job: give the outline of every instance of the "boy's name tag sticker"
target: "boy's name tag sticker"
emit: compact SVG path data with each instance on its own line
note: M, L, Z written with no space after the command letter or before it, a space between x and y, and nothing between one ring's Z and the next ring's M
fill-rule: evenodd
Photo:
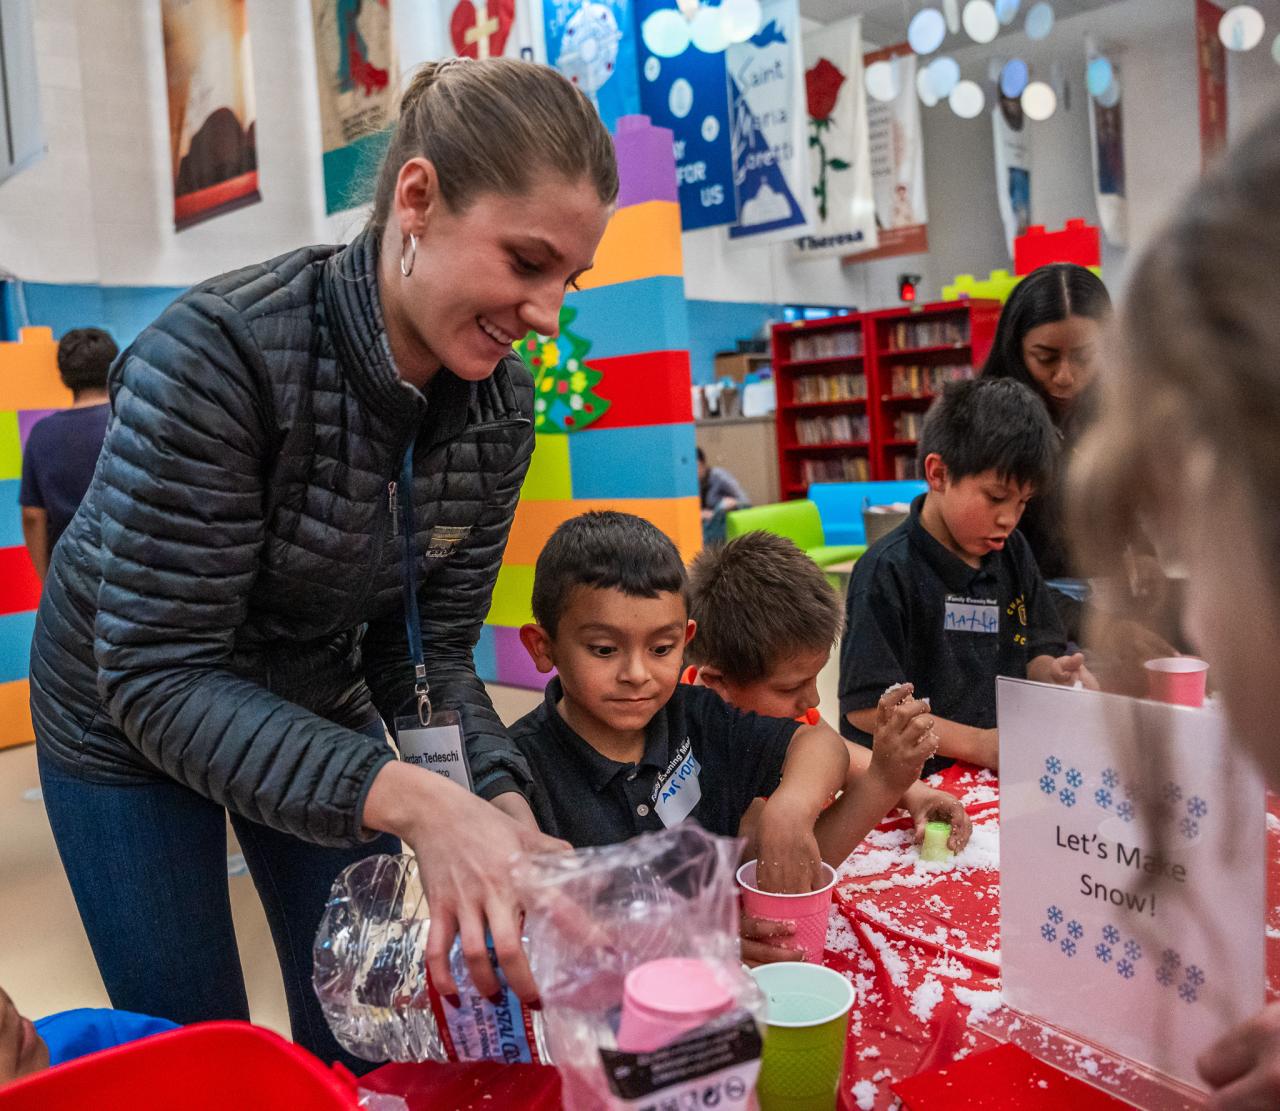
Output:
M948 595L945 600L944 623L944 631L951 631L984 634L997 634L999 630L999 607L995 600Z
M690 740L687 736L655 788L654 809L665 826L669 828L677 824L690 814L701 798L699 775L701 770L700 764L692 754Z
M440 774L470 791L472 784L463 738L460 716L455 710L433 712L428 726L423 726L416 717L397 718L397 746L404 761Z

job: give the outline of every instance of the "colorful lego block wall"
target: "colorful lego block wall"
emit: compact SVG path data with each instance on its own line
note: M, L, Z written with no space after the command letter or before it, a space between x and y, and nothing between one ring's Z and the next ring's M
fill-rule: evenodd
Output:
M49 327L22 328L18 342L0 342L0 748L32 741L33 735L28 706L28 671L29 649L41 587L24 544L18 498L23 447L32 425L50 411L70 406L72 398L58 377L56 362L57 344Z
M597 253L595 268L581 279L582 292L570 293L565 303L578 310L572 328L592 343L586 362L604 375L595 392L612 403L606 413L588 428L568 434L539 434L531 468L523 489L488 620L476 650L477 671L484 680L539 689L544 684L518 640L518 627L533 620L530 605L534 562L550 534L562 522L587 510L611 508L648 518L671 537L687 561L701 548L687 317L684 293L680 219L671 131L651 126L646 116L622 117L615 137L621 182L618 207Z

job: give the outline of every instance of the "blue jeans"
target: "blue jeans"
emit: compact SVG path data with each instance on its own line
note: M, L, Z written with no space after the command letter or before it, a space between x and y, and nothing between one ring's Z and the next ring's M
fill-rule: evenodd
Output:
M227 875L226 809L172 780L118 786L84 780L44 757L37 749L46 812L99 970L114 1008L186 1023L214 1020L249 1020L249 1009L232 918ZM312 944L333 881L346 866L371 854L400 852L399 842L388 834L355 848L329 848L315 845L232 814L231 821L267 916L281 969L294 1040L327 1062L338 1060L359 1075L375 1066L345 1053L331 1034L312 986ZM383 738L380 721L363 732Z

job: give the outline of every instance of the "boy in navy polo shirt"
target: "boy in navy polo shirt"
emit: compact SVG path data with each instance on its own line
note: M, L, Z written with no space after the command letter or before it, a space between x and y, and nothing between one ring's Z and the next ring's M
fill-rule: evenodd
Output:
M876 741L869 773L847 786L849 763L845 745L831 728L735 711L709 689L679 685L684 648L696 629L687 616L686 571L672 542L649 522L627 514L603 512L585 514L562 524L547 542L536 566L532 606L537 623L522 627L521 640L541 672L557 669L543 704L512 726L511 735L534 771L533 808L542 829L578 847L611 844L691 818L714 834L733 836L754 798L767 797L756 836L763 886L776 891L808 891L820 877L819 858L837 866L853 847L846 831L862 822L864 809L886 813L917 775L935 746L926 712ZM843 787L845 794L824 812L823 806Z
M841 730L849 739L868 744L882 691L895 684L910 682L920 697L928 697L937 720L938 755L925 765L925 775L958 759L997 768L996 677L1002 676L1098 689L1080 654L1066 655L1066 638L1026 540L1015 529L1030 497L1049 479L1057 462L1057 438L1045 406L1021 383L983 378L950 384L926 416L919 449L929 490L913 502L909 519L873 546L856 564L847 598L847 632L842 645L840 671Z

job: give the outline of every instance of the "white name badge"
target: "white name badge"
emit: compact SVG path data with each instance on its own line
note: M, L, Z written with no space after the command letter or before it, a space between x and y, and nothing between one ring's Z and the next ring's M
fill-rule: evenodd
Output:
M470 791L472 784L464 743L460 715L455 711L436 711L431 716L429 725L423 726L416 717L397 718L397 743L402 759L406 762L440 774Z
M701 799L701 793L699 777L701 769L700 764L692 754L690 742L687 737L677 755L675 765L657 785L654 808L665 827L672 827L688 816Z
M975 599L948 595L945 602L944 621L944 630L951 631L984 634L997 634L999 630L999 609L996 603L988 599Z

